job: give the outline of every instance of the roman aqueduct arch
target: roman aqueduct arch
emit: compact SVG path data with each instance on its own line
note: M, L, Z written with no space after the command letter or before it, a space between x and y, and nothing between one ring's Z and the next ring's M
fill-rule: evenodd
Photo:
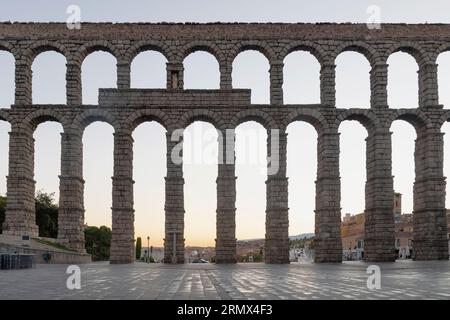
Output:
M128 263L134 261L134 224L132 158L132 130L143 121L157 121L166 128L168 137L174 130L185 127L194 120L207 119L220 131L232 130L244 120L255 120L265 126L270 137L271 129L279 129L280 171L267 177L266 234L265 257L267 263L288 263L288 182L286 176L286 128L292 121L301 120L312 124L318 132L318 164L316 185L315 238L315 262L340 262L342 258L338 127L343 120L357 120L367 128L367 170L365 220L365 260L370 261L394 261L393 177L391 171L391 141L390 124L397 119L403 119L414 125L417 135L415 156L416 176L414 186L414 253L417 260L448 259L448 251L443 164L443 139L440 126L450 119L450 112L438 104L437 70L436 59L439 54L450 49L450 25L383 25L380 30L370 30L363 24L134 24L85 23L79 30L69 30L63 23L1 23L0 28L0 50L10 51L15 59L15 103L11 108L0 109L0 119L10 122L9 173L7 179L7 210L3 233L37 235L34 204L34 129L39 123L49 120L57 121L63 125L61 162L58 239L73 250L84 251L83 225L84 221L82 159L82 136L84 128L94 120L106 121L114 127L114 158L111 263ZM335 59L342 51L358 51L370 61L371 109L338 109L335 105ZM283 105L283 61L285 56L298 49L312 53L320 63L321 103L314 105ZM63 105L37 105L32 103L31 65L37 54L51 50L63 54L67 61L67 103ZM236 262L235 213L236 188L234 164L218 164L216 259L218 263ZM168 158L167 165L165 214L165 262L184 262L184 210L182 165L172 163ZM410 52L419 65L419 108L393 109L387 104L387 58L396 51ZM270 62L270 105L250 104L250 89L232 89L231 73L233 61L237 54L246 49L259 50ZM98 105L83 105L81 97L81 65L87 54L98 50L110 52L117 60L117 89L100 89ZM199 49L215 55L220 67L220 90L183 90L183 58ZM149 49L162 53L167 59L167 89L130 89L130 64L139 52ZM176 144L167 138L168 157ZM235 143L233 139L222 146Z

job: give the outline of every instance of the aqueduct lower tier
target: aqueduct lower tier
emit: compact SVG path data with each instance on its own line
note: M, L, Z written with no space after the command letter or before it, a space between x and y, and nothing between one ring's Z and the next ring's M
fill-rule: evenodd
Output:
M344 120L359 120L367 129L367 176L365 202L365 259L369 261L394 261L393 179L391 169L391 141L390 124L398 118L412 123L416 129L414 201L414 255L417 260L448 259L448 249L445 198L445 178L443 174L443 145L442 124L450 119L450 112L438 104L437 72L436 57L450 48L450 25L382 25L381 30L369 30L366 25L341 24L82 24L80 30L69 30L64 23L4 24L0 27L0 49L10 51L16 59L15 77L16 81L15 103L10 109L0 109L0 119L10 122L9 173L7 179L7 210L3 233L37 235L34 204L34 129L41 122L53 119L63 125L61 162L58 239L74 250L84 251L83 224L84 220L82 158L82 136L84 128L94 120L106 121L114 127L114 158L111 263L126 263L134 261L134 224L132 158L132 130L143 121L159 121L167 130L167 166L165 216L165 261L180 263L184 258L184 209L182 165L173 163L170 157L175 144L170 138L172 132L198 120L211 122L227 139L219 148L234 147L234 137L224 133L244 121L256 120L268 130L268 154L274 128L278 130L279 144L274 153L279 155L281 169L267 177L266 237L265 258L267 263L288 263L288 181L286 175L286 128L292 121L301 120L311 123L318 132L315 226L315 262L338 262L342 260L338 126ZM371 106L367 109L339 109L335 107L335 57L348 49L365 55L371 65ZM283 105L283 57L296 50L310 51L321 64L321 103L316 105ZM67 105L34 105L31 99L31 64L38 54L49 49L62 53L67 59ZM216 258L218 263L236 262L235 216L236 181L234 164L219 163L217 183ZM398 50L412 54L419 65L419 109L391 109L387 102L387 57ZM247 49L258 50L266 56L270 64L270 105L255 105L250 103L250 90L232 88L231 73L233 59L240 52ZM98 50L108 51L117 58L117 89L100 89L99 105L83 105L81 97L81 65L87 54ZM138 53L146 50L157 50L167 57L167 90L130 89L130 63ZM208 51L217 58L220 68L220 90L183 90L183 58L197 50Z

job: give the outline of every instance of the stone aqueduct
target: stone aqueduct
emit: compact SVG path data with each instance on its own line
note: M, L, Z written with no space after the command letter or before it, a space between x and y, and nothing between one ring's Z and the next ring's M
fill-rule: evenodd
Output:
M358 120L368 131L366 154L367 172L365 203L365 260L370 261L394 261L393 179L391 169L391 123L400 118L414 125L417 135L415 146L414 220L413 244L416 260L448 259L445 195L446 182L443 173L443 143L442 124L450 119L450 110L445 110L438 102L437 69L436 60L439 54L450 49L450 25L382 25L381 30L370 30L363 24L134 24L85 23L79 30L69 30L63 23L1 23L0 28L0 49L10 51L15 57L15 103L10 108L0 109L0 119L10 122L9 171L7 179L7 210L3 233L37 235L34 205L34 130L39 123L50 120L59 122L63 125L61 160L58 239L73 250L84 251L83 224L84 220L82 158L82 136L84 128L93 121L106 121L114 127L114 157L111 263L126 263L134 261L134 224L132 158L132 130L143 121L158 121L166 128L168 137L176 129L186 127L195 120L209 121L222 133L249 119L259 122L268 130L270 144L270 129L280 129L280 171L267 177L266 235L265 257L266 263L288 263L288 181L286 175L286 126L297 119L312 124L318 133L315 226L315 262L340 262L342 258L338 127L343 120ZM340 109L335 107L335 58L343 51L358 51L370 61L371 108ZM286 55L297 50L309 51L320 62L321 102L315 105L283 105L283 60ZM184 210L182 165L172 163L169 155L176 144L168 139L165 215L165 262L184 262ZM235 212L236 181L234 164L219 164L217 182L216 259L218 263L236 262ZM32 61L38 54L49 50L61 52L67 59L66 88L68 102L64 105L36 105L31 102ZM398 50L413 55L419 66L419 108L393 109L387 104L387 58ZM241 52L250 49L264 53L270 64L270 105L256 105L250 103L250 89L232 89L231 75L233 58ZM117 58L117 89L100 89L98 105L83 105L81 97L81 64L87 55L98 50L110 52ZM215 55L220 67L220 90L183 90L183 58L199 49ZM146 50L157 50L167 58L167 89L130 89L130 65L135 55ZM234 145L233 139L221 145Z

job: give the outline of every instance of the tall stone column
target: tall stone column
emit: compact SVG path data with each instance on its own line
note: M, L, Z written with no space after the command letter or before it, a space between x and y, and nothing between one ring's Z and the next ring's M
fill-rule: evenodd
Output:
M449 259L447 233L447 222L445 202L446 184L443 174L443 134L436 130L423 128L422 130L418 130L415 154L416 179L414 185L413 237L413 258L416 260L445 260Z
M268 178L266 182L266 226L265 249L265 262L274 264L277 263L289 263L289 237L288 230L289 226L288 205L288 180L286 176L286 155L287 135L285 130L273 129L268 132L268 141L267 145L268 157Z
M439 105L438 92L437 65L438 64L433 63L427 63L420 66L418 74L419 74L419 107L435 107Z
M19 59L21 60L16 60L15 69L15 105L30 105L32 102L32 72L31 65L27 61L23 61L23 59Z
M166 134L167 150L167 175L165 179L165 228L164 251L164 263L184 263L184 249L185 245L184 232L184 184L182 160L182 142L183 144L182 134L178 135L174 134L172 138L173 130L169 130Z
M184 68L183 63L179 62L170 62L166 64L167 74L167 89L183 89L184 87Z
M385 63L374 63L370 72L371 102L371 107L380 109L384 108L388 108L387 88L388 74L388 65Z
M112 179L112 234L110 254L110 263L132 263L135 259L134 232L133 186L134 182L132 178L133 166L133 139L130 132L119 132L114 133L114 175Z
M342 262L341 220L340 199L339 151L339 134L336 129L319 133L317 149L318 154L317 159L318 159L316 189L315 231L314 247L315 249L315 262L321 263L324 262Z
M335 64L330 62L325 62L321 65L320 76L321 100L321 104L325 106L330 106L334 107L336 103L335 78Z
M282 61L272 61L270 64L270 103L273 105L283 105L283 87L282 89L283 81L283 67L284 65Z
M227 62L220 65L220 89L225 90L231 90L232 88L232 64Z
M391 154L391 133L388 128L375 128L370 131L366 141L367 145L366 150L366 162L367 178L365 190L366 205L365 214L364 261L388 262L395 261L395 236L394 213L394 197Z
M234 149L235 137L234 130L225 130L219 131L219 150L217 186L217 207L216 230L217 235L216 240L216 263L236 263L236 224L235 220L236 210L236 187L235 164L235 154Z
M126 61L119 61L117 64L117 88L120 89L129 89L131 80L130 78L131 76L131 69L130 62Z
M84 183L82 169L83 156L82 133L78 131L61 132L61 167L60 184L59 188L60 192L59 199L58 222L58 241L69 248L78 252L85 252L84 225Z
M67 105L82 105L82 94L81 71L81 66L79 62L74 60L69 60L66 65L66 83Z
M34 237L38 236L38 226L36 225L35 206L35 197L34 164L34 147L33 130L30 128L19 127L13 126L10 133L9 150L9 173L7 177L7 197L5 221L3 225L3 234L10 235L28 235Z

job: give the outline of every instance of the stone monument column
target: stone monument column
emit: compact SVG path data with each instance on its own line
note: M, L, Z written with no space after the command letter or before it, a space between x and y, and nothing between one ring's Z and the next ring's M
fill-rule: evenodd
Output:
M9 172L7 178L7 198L5 220L3 227L3 234L10 235L28 235L32 237L38 236L38 226L36 225L35 206L35 192L34 169L34 141L32 128L24 126L20 127L13 125L10 133L9 148Z
M170 62L166 64L167 76L167 89L183 89L184 85L184 68L183 63L179 62Z
M335 64L331 62L325 62L321 65L320 76L320 84L321 104L325 106L335 106L336 102L335 81Z
M130 132L123 131L118 131L114 133L114 175L112 179L112 234L110 254L110 263L132 263L135 259L134 229L133 186L134 182L132 178L133 166L133 139Z
M418 260L445 260L449 259L447 232L447 222L445 201L446 187L446 183L443 173L443 134L437 130L424 128L418 131L416 142L415 159L416 177L414 185L413 233L413 259Z
M317 169L316 192L315 229L314 250L315 248L315 262L342 262L341 220L340 197L339 153L339 134L336 128L328 131L320 132L318 136L317 156L318 162Z
M234 129L219 130L219 150L217 186L217 194L216 239L216 263L236 263L236 223L235 219L236 213L236 187L235 164L235 153L234 149L235 137Z
M266 183L266 226L265 249L265 263L289 263L289 237L288 230L289 226L288 205L288 180L286 176L286 157L287 135L284 130L276 129L271 129L268 133L268 141L267 145L268 159L268 177Z
M283 61L271 61L269 73L270 73L270 101L271 105L283 105L283 65L284 67Z
M373 128L369 132L366 142L366 161L367 179L365 189L366 206L365 211L364 261L372 262L386 262L395 261L395 237L394 214L394 197L391 152L391 133L388 128Z
M68 59L66 66L67 71L66 72L66 85L67 105L82 105L82 94L81 71L81 66L79 62L75 59L71 60Z
M386 63L376 63L372 65L370 73L370 79L371 99L370 97L371 104L371 108L388 108L387 95L388 66Z
M59 199L58 222L58 241L71 249L81 252L85 252L84 225L84 183L82 170L83 166L83 155L82 132L75 130L61 133L61 167L60 184L59 188L60 192Z
M182 157L182 146L183 142L182 129L177 130L170 130L166 133L167 153L167 175L165 179L165 227L164 250L164 263L184 263L184 249L185 245L184 234L184 183Z

